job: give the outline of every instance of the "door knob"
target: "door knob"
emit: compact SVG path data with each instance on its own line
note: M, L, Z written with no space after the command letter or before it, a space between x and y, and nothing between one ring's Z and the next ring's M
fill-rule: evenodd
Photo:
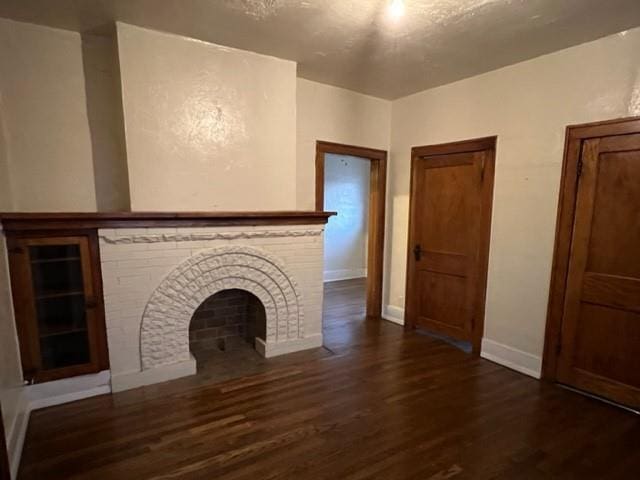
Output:
M419 261L421 259L422 251L421 246L420 244L416 244L413 250L414 257L416 261Z

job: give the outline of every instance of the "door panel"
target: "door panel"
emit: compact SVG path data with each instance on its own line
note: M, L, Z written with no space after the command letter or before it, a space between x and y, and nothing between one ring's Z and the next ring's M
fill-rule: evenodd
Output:
M442 152L444 146L437 146L437 154L416 155L414 148L412 175L411 218L409 246L406 314L408 327L420 327L461 340L472 341L479 347L479 339L474 339L474 320L483 305L484 285L486 278L483 249L489 242L482 237L488 233L488 221L490 217L490 198L492 183L485 178L485 163L493 158L493 149L471 149L464 152L464 145L452 143L452 153Z
M640 135L624 135L584 140L581 157L582 171L578 184L564 305L557 375L559 381L635 407L640 406Z

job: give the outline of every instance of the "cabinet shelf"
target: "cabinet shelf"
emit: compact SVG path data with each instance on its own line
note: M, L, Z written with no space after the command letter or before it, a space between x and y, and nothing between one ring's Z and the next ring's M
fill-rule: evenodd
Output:
M59 336L87 332L87 328L68 328L66 329L62 329L58 331L53 330L39 334L41 339L45 338L49 338Z
M72 256L70 257L63 257L47 259L34 259L30 260L31 264L41 264L50 263L65 262L80 261L81 259L80 257L76 256Z
M53 292L41 294L36 296L36 300L42 300L54 298L57 298L73 296L84 295L84 291L61 291L59 292Z

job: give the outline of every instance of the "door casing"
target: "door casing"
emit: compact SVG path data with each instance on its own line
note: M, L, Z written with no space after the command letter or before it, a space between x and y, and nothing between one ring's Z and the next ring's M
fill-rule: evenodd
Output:
M368 217L366 300L366 317L370 319L380 319L382 314L382 297L384 254L385 222L386 190L386 175L387 151L323 141L316 141L316 152L315 201L316 211L324 211L325 154L345 155L358 157L368 160L370 164L370 183L368 203L369 212Z

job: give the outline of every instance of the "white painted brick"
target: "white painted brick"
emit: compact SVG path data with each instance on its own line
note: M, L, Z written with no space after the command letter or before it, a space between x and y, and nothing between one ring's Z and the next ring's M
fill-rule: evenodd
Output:
M101 239L101 246L106 315L112 372L119 373L139 371L144 360L144 368L188 359L188 324L195 309L212 293L226 288L243 288L250 291L256 287L256 282L264 287L257 291L271 319L276 310L297 305L301 313L292 317L290 313L279 312L278 317L284 320L277 325L267 322L268 342L276 341L276 331L278 343L297 340L300 335L321 333L323 249L322 225L280 226L183 228L175 229L101 229L100 235L113 241L119 238L128 243L109 243ZM225 267L204 275L201 270L208 270L204 263L192 274L186 260L207 259L221 247L233 260ZM272 262L281 263L298 288L297 300L278 301L274 304L272 298L281 299L284 292L289 295L293 294L288 285L278 283L286 279ZM174 241L158 237L169 233L194 236L186 240ZM167 292L174 298L167 304L167 297L157 294L167 283L173 284L173 289ZM251 247L258 249L259 255L236 257ZM147 310L151 316L154 309L162 309L142 324L143 313ZM228 234L235 236L238 232L248 232L249 238L227 238ZM178 318L171 315L171 309L176 307L185 309ZM240 257L248 262L247 268L234 266ZM295 231L321 233L294 237ZM253 280L229 280L236 276ZM266 232L277 232L278 236L273 238ZM198 234L212 238L198 239ZM184 273L174 278L174 272Z

